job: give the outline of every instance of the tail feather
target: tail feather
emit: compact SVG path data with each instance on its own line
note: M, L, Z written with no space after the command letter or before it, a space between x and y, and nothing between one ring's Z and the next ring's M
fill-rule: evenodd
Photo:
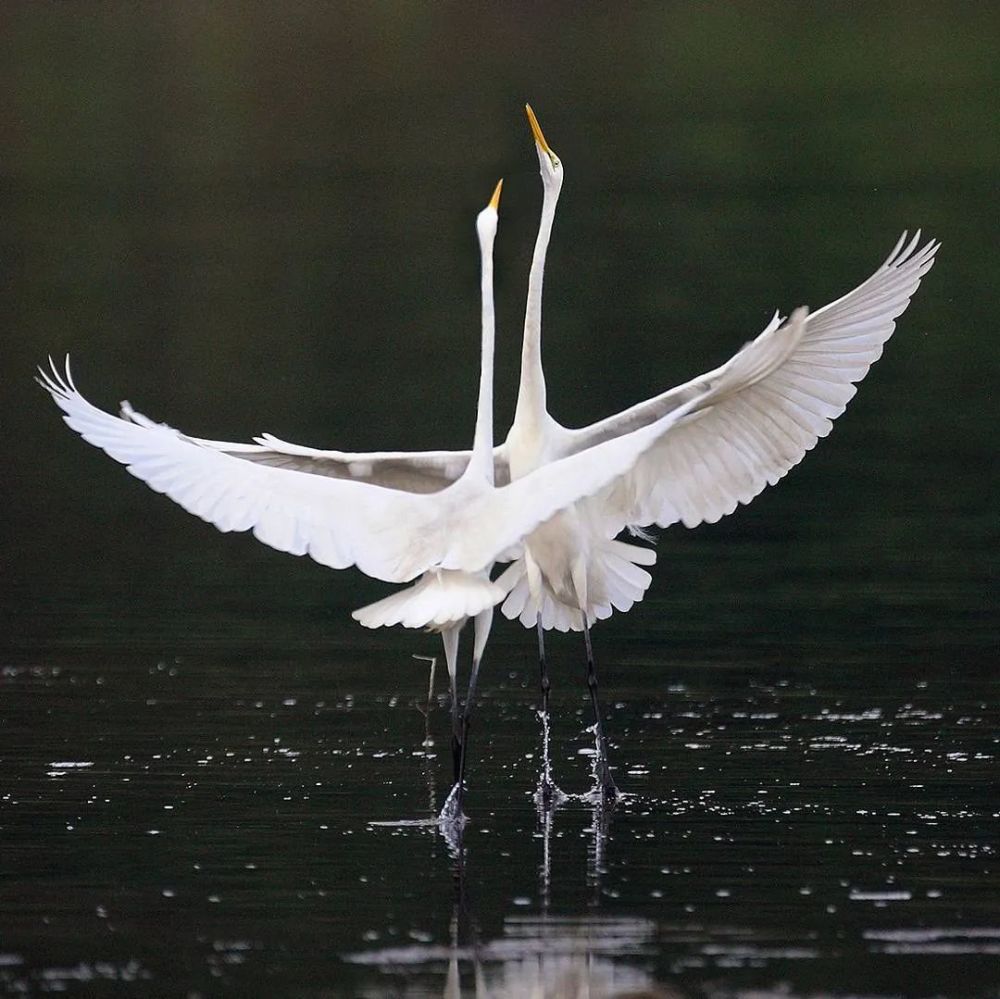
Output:
M613 539L602 543L592 554L588 567L588 597L587 618L589 623L609 617L614 610L625 612L642 599L652 579L651 575L639 566L655 564L656 551ZM509 619L517 619L524 627L535 627L540 619L544 630L581 631L583 626L580 612L556 600L548 591L542 595L541 606L531 594L523 561L518 559L497 579L510 591L500 610Z
M383 599L352 612L352 617L364 626L370 628L399 625L409 628L425 628L439 630L455 625L499 603L504 598L506 590L482 575L446 570L427 572L414 584Z

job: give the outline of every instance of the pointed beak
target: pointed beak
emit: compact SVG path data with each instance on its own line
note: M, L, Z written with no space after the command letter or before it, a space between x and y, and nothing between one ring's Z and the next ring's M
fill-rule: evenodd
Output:
M503 184L503 178L497 184L489 203L488 207L492 209L497 212Z
M556 159L556 155L548 144L546 140L533 110L529 104L525 104L525 109L533 135L535 141L538 147L552 159Z

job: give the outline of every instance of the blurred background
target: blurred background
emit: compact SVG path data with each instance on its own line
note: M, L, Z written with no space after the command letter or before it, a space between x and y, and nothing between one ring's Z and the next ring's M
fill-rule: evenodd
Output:
M256 558L252 541L219 538L70 438L30 378L35 363L71 351L83 392L107 407L126 397L142 410L195 434L241 440L265 430L294 441L347 449L463 447L472 439L478 342L477 265L473 220L500 175L506 183L498 245L498 435L512 418L524 291L540 201L537 165L521 106L531 100L567 172L546 279L545 352L553 414L569 425L590 421L715 365L762 328L774 307L819 306L853 287L880 263L902 230L920 227L944 243L937 266L835 436L783 484L729 524L700 532L699 547L761 527L868 546L896 543L918 560L959 544L963 519L986 509L993 463L987 392L998 354L989 330L996 239L998 14L986 6L917 3L820 7L778 3L622 5L606 8L456 5L14 4L5 6L1 78L7 108L2 161L5 411L8 439L6 584L60 588L66 576L51 573L51 553L94 572L164 573L164 562L209 546L219 560ZM359 586L355 576L312 576L329 594ZM268 553L275 572L297 577L303 567ZM804 501L817 515L786 523ZM675 529L664 547L689 542Z
M551 413L568 426L592 421L716 365L763 328L775 308L820 307L855 286L880 264L905 228L943 241L938 259L835 432L784 481L718 525L663 533L654 583L644 604L600 626L597 651L610 666L614 735L630 732L635 758L660 753L682 796L710 777L672 764L693 733L654 725L670 690L701 705L743 696L748 679L839 702L876 688L898 709L910 689L963 698L928 739L972 716L996 734L981 712L996 701L996 301L1000 13L992 5L940 3L383 4L91 3L6 2L0 14L0 317L6 474L2 477L0 642L9 705L0 746L22 798L41 803L4 824L25 907L6 911L25 966L94 957L78 915L105 904L57 861L66 818L38 768L61 759L155 759L169 738L237 745L259 703L376 704L379 738L401 746L414 734L389 711L397 691L414 704L426 690L426 666L412 667L410 652L437 654L436 637L361 632L346 612L386 592L385 586L275 553L244 536L222 536L149 490L67 430L32 376L36 364L71 353L80 390L109 410L120 400L195 435L242 441L264 430L291 441L344 449L468 447L472 437L479 348L478 262L473 221L500 177L505 180L497 247L497 435L513 416L525 286L542 193L523 104L530 100L566 171L545 281L544 349ZM281 891L316 874L277 865L265 894L240 896L272 914L238 938L261 942L277 981L297 981L311 955L326 947L325 982L344 972L331 955L361 950L390 925L444 941L450 904L447 853L440 847L416 881L406 844L368 838L326 869L327 919ZM493 733L482 785L530 791L534 763L512 776L502 768L533 743L534 637L507 623L495 627L483 725ZM820 993L846 981L871 993L917 989L933 965L860 965L819 908L814 925L832 940L821 972L746 972L741 988L781 979ZM401 759L396 776L328 768L344 816L413 814L413 760ZM688 945L656 928L664 912L685 928L685 897L652 904L645 887L623 910L654 921L639 933L662 978ZM201 989L231 925L187 936L211 908L193 907L166 935L187 954L188 988ZM104 853L98 837L91 856L115 886L146 881L155 898L172 877L154 862ZM272 861L292 825L276 790L265 819L248 803L240 821L257 829ZM299 738L364 743L364 734L314 711L290 722ZM135 919L129 952L156 966L145 895L120 888ZM226 773L179 838L228 821ZM604 912L609 895L568 873L566 912ZM577 648L566 639L556 694L583 709ZM519 912L494 867L480 890L481 912ZM531 811L504 850L531 870ZM359 870L379 871L396 909L360 894ZM39 916L53 916L57 898L71 898L56 956ZM810 923L760 888L776 922ZM736 982L708 958L688 981ZM177 667L167 718L148 703ZM137 797L94 829L130 828ZM942 776L943 796L986 796L985 775L958 791ZM775 765L769 753L738 778L749 788ZM963 968L973 991L996 979L976 962ZM953 920L989 919L980 895ZM442 915L430 930L418 918L421 898ZM981 885L982 867L948 874ZM310 857L324 850L309 838L295 846ZM41 842L51 862L25 861ZM287 902L288 924L266 922Z

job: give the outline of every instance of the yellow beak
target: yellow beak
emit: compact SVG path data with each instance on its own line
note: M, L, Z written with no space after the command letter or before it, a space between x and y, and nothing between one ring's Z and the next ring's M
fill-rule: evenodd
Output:
M496 186L488 206L495 211L498 210L499 201L503 184L503 180L501 179Z
M551 157L555 157L555 154L546 141L536 117L530 105L526 103L525 108L534 139L537 144L545 153Z

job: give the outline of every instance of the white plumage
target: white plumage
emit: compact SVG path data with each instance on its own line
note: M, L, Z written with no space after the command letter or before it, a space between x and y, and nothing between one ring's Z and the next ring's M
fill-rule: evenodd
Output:
M611 616L613 611L626 612L643 597L653 578L643 566L653 566L657 560L655 550L613 539L603 539L598 532L596 542L591 549L589 579L589 609L593 620L603 620ZM582 628L579 611L559 601L547 590L542 591L541 614L529 587L523 557L518 557L497 580L503 590L510 591L503 605L503 612L509 619L518 619L526 627L534 627L540 618L545 629L565 632Z
M333 475L319 457L282 465L270 462L285 455L269 447L197 439L126 408L124 417L111 414L87 402L74 383L68 360L62 373L53 365L38 378L64 413L65 422L83 438L129 468L129 472L223 532L249 530L263 543L290 554L307 556L334 569L356 565L369 576L391 582L407 582L433 568L479 573L520 543L532 530L581 498L591 496L634 468L640 456L671 430L743 387L749 368L767 371L779 364L800 338L803 314L783 327L768 329L715 378L657 418L625 434L600 440L507 485L492 486L485 471L464 458L449 455L433 467L439 476L445 467L466 464L460 477L434 492L411 492L349 477L339 458ZM602 518L609 531L620 517L609 514ZM379 460L372 455L363 463L372 469ZM404 465L397 454L390 463ZM738 364L745 354L754 360Z
M468 472L435 492L411 492L323 471L321 458L293 464L270 464L283 453L261 445L236 445L194 438L132 412L127 419L96 408L78 391L67 360L62 372L53 365L38 378L64 413L65 422L84 439L127 467L129 472L223 532L248 531L270 547L338 569L356 565L369 576L389 582L408 582L432 568L481 572L562 507L599 490L627 470L663 431L698 405L698 398L649 426L548 466L531 479L493 487L479 471ZM448 464L460 464L449 459L434 469L437 475Z
M400 625L409 628L425 628L436 631L442 631L461 626L469 619L490 610L506 596L506 590L497 582L492 582L486 574L479 575L434 569L425 573L415 584L352 613L352 617L367 628ZM449 672L454 676L454 671L449 663Z
M387 454L379 456L322 452L263 437L253 444L238 444L195 438L152 420L123 403L120 417L89 404L76 387L67 361L62 374L52 365L39 379L63 411L68 426L128 468L129 472L222 531L248 531L268 546L339 569L354 564L369 575L392 583L421 578L415 585L355 612L355 618L369 628L397 624L441 630L451 682L454 766L460 804L467 713L495 607L508 590L488 578L495 559L519 547L525 535L567 505L601 489L628 469L670 426L711 399L725 379L653 423L552 464L515 483L495 486L492 407L494 324L492 293L492 250L497 224L499 184L489 207L476 219L482 258L482 364L474 446L469 456ZM470 616L476 621L473 663L466 708L459 720L456 681L459 631ZM766 368L777 351L782 357L800 333L795 325L761 341L754 354Z
M605 542L624 529L681 522L688 527L715 522L781 479L831 428L895 328L895 323L931 266L939 244L931 240L921 246L919 230L909 241L905 232L885 262L862 284L836 301L807 316L799 343L776 365L753 348L779 330L782 320L777 312L756 340L720 367L613 416L577 430L563 427L548 414L541 356L541 298L546 252L563 177L563 165L547 144L529 108L544 190L542 215L529 282L518 407L501 455L514 479L645 427L726 382L730 389L674 425L619 478L598 493L562 511L526 538L524 555L507 570L503 581L513 587L501 610L527 626L578 630L616 610L625 610L642 597L650 578L625 566L645 563L634 555L641 547L609 551Z
M781 357L765 348L783 329L777 312L759 337L720 368L590 426L571 431L549 416L541 354L541 312L545 259L563 178L563 165L546 141L531 107L527 107L543 183L543 207L529 278L517 408L502 454L514 482L574 455L594 453L606 442L632 434L700 400L621 476L601 491L561 510L525 537L522 554L501 578L512 589L501 610L508 617L537 628L544 713L548 710L549 685L544 650L544 629L584 631L597 743L597 771L604 796L617 794L608 764L589 626L616 610L626 610L643 597L651 577L641 568L640 546L609 550L608 541L627 527L635 535L644 526L714 522L777 481L828 431L881 351L924 274L931 268L938 243L920 244L919 231L908 244L905 232L885 263L860 287L810 316L800 309L788 325L798 330ZM542 796L552 792L543 779Z
M296 445L265 433L246 444L196 438L149 419L123 403L120 417L100 410L79 394L69 367L41 372L40 381L63 411L66 424L153 488L222 531L250 531L265 545L339 569L354 565L369 576L392 583L418 582L353 614L365 626L429 627L442 632L454 690L458 631L469 616L477 620L473 681L496 604L527 627L537 626L545 695L543 629L585 631L604 791L613 793L598 705L588 624L630 608L645 595L656 552L616 538L625 528L643 540L642 526L713 523L779 480L829 431L886 342L934 259L938 244L903 235L883 265L853 291L813 313L798 308L786 324L777 313L761 333L720 367L588 427L566 429L549 416L541 357L541 306L545 259L564 171L528 107L543 181L543 209L529 278L517 410L505 444L492 447L492 251L499 191L477 222L483 259L483 345L475 444L471 451L345 453ZM488 575L497 560L513 561L495 582Z

